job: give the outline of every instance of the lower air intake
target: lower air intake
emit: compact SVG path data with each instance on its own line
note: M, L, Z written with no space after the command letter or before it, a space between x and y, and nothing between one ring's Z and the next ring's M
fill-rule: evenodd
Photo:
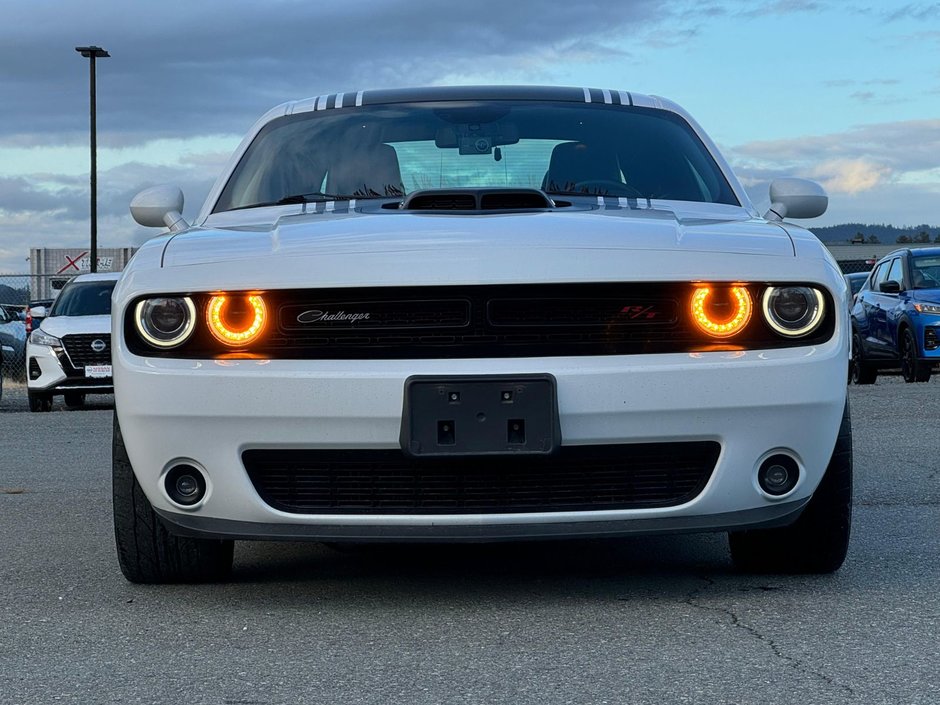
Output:
M248 450L241 455L251 481L262 499L275 509L293 513L318 514L442 514L592 511L675 506L690 501L702 491L714 469L721 448L717 442L670 443L563 447L556 456L488 456L484 458L410 459L398 450Z

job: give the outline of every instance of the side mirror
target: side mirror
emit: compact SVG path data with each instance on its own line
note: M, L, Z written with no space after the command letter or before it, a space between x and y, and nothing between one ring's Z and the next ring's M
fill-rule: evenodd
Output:
M135 221L141 225L148 227L168 227L172 233L186 229L190 226L182 217L184 199L182 191L177 186L162 185L146 189L137 194L130 203L130 211Z
M47 310L45 306L36 306L30 308L30 315L34 318L43 318L47 317Z
M891 280L887 280L879 283L879 288L880 292L885 293L898 294L901 290L901 285L897 281Z
M785 218L812 218L820 216L828 209L828 196L821 185L811 180L795 178L783 178L774 180L770 187L770 194L771 206L764 217L769 220L781 221Z

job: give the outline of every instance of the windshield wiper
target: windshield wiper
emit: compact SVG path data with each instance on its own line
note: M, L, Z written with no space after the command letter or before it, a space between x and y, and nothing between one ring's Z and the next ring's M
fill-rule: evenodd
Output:
M366 198L370 198L352 195L332 194L321 192L308 192L310 193L296 194L287 196L275 201L261 202L235 207L228 210L236 210L292 204L315 203L330 201L338 201Z
M598 187L593 190L567 190L563 189L545 190L545 194L552 195L577 196L595 198L599 196L615 198L627 198L633 200L641 199L649 202L651 197L643 193L628 184L619 184L618 186L604 187ZM629 194L621 194L611 193L611 190L615 190L618 188L629 190Z

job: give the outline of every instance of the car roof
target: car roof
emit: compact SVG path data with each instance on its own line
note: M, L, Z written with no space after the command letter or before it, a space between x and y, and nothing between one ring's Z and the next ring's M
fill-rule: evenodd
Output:
M923 256L921 255L932 256L940 256L940 247L906 247L897 249L883 256L879 261L879 263L885 260L902 255Z
M121 272L109 272L107 273L92 273L79 275L70 280L70 283L75 282L102 281L115 281L119 280L121 276Z
M525 100L608 104L669 109L673 107L672 102L659 97L613 89L581 87L516 85L479 85L475 86L439 86L364 90L320 95L294 101L286 105L286 115L318 110L413 102L479 100Z

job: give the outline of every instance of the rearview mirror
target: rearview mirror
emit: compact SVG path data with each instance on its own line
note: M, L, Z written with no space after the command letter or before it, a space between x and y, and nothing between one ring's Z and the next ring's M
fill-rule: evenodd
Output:
M169 185L160 185L143 190L134 197L130 204L130 210L135 222L147 227L168 227L172 233L186 229L190 225L181 217L184 201L183 193L178 187Z
M770 187L770 194L771 206L764 217L769 220L781 221L785 218L792 218L801 219L818 217L826 212L828 205L828 197L823 187L819 184L811 180L795 178L784 178L774 180Z
M43 318L47 317L47 310L45 306L36 306L30 308L30 315L34 318Z
M895 294L901 292L901 286L899 282L892 280L887 280L879 283L879 288L880 292L885 293L891 293Z

